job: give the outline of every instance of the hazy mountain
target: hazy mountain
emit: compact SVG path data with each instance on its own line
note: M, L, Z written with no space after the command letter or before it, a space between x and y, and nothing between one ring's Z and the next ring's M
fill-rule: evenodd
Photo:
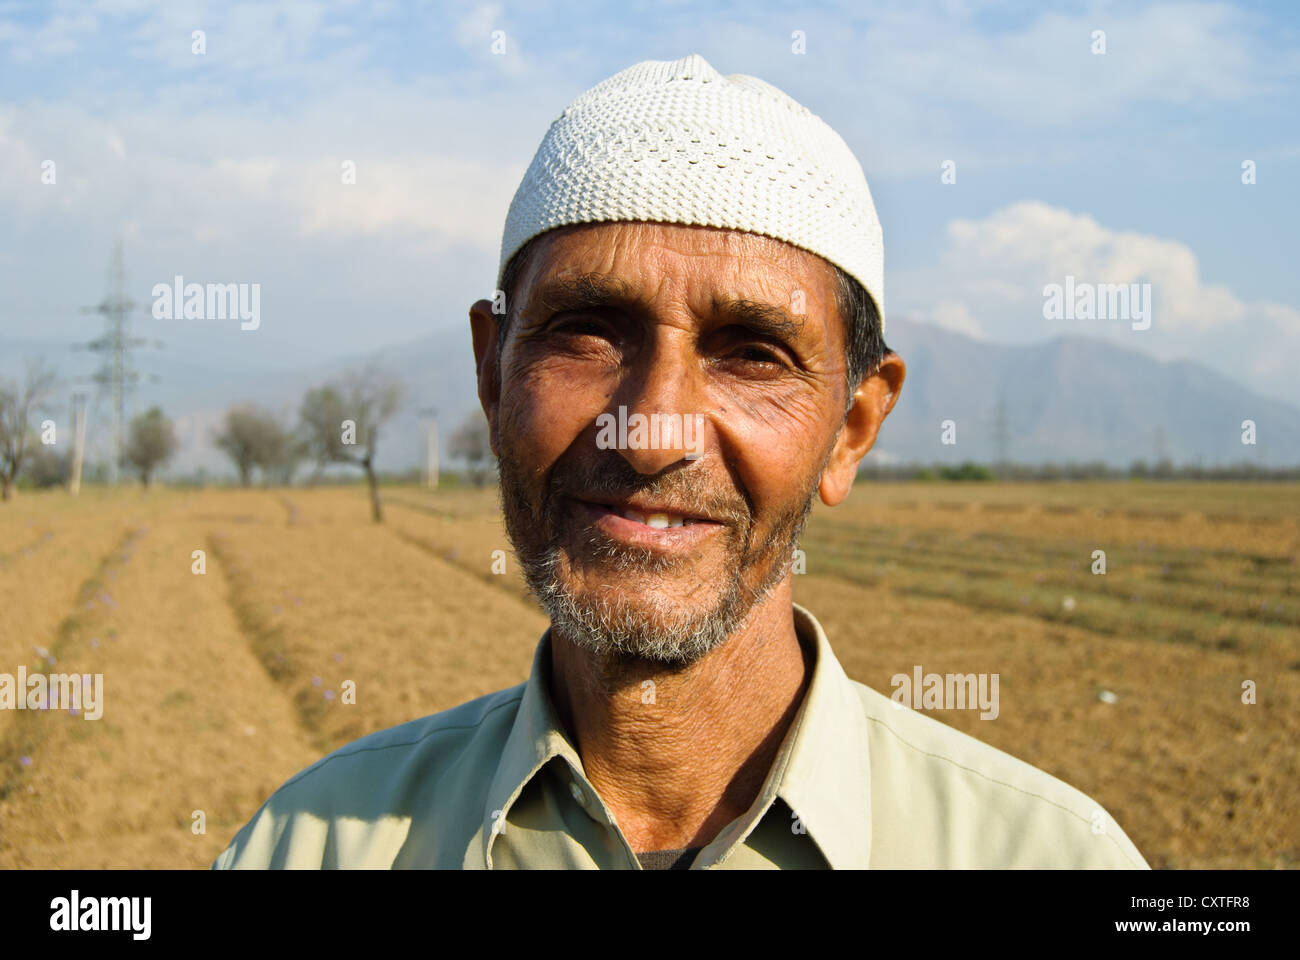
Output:
M1248 460L1267 465L1300 464L1300 409L1259 395L1202 365L1186 362L1164 363L1095 339L1061 338L1039 344L1014 346L982 342L944 329L890 318L889 343L907 362L907 377L900 400L882 430L874 456L889 461L955 462L996 460L1002 450L1016 463L1102 460L1115 465L1167 456L1176 463L1202 461L1206 466ZM416 466L422 457L422 412L436 408L443 451L449 434L477 405L473 360L467 324L365 355L313 363L321 348L266 351L256 339L228 340L222 347L177 343L161 351L137 351L135 366L160 378L140 385L131 396L129 411L137 412L156 402L175 420L183 445L172 469L230 472L224 457L211 445L211 432L229 405L252 400L291 417L305 391L348 368L375 362L403 379L409 393L404 409L381 436L379 462L384 470ZM42 354L68 378L92 372L99 358L71 352L66 345L0 339L0 375L14 375L25 357ZM67 416L69 385L62 390L50 413L62 423ZM109 404L99 400L97 438L107 437ZM1243 419L1256 423L1257 445L1241 444ZM956 444L941 443L942 423L955 420Z
M1117 465L1167 456L1176 463L1201 461L1206 465L1251 461L1272 466L1300 463L1300 410L1281 401L1260 396L1203 365L1184 361L1165 363L1103 341L1069 337L1031 345L994 345L930 325L890 321L888 343L907 362L908 372L900 400L882 430L877 447L886 458L946 462L969 460L988 462L999 459L999 420L1003 424L1006 456L1016 462L1101 460ZM957 444L941 444L941 422L955 420ZM1242 420L1255 421L1256 445L1242 445Z

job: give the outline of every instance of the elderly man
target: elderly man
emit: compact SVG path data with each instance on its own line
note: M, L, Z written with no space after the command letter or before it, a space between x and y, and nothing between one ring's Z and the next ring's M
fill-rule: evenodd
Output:
M1146 867L1134 845L1096 803L1062 782L847 678L813 614L794 604L790 565L814 496L831 507L843 501L904 381L904 363L883 344L881 231L864 176L847 146L825 123L772 86L749 76L721 76L699 56L634 65L583 94L553 123L508 210L497 295L470 308L480 398L499 460L505 523L530 587L551 618L525 684L346 745L281 786L220 857L215 867L669 868Z

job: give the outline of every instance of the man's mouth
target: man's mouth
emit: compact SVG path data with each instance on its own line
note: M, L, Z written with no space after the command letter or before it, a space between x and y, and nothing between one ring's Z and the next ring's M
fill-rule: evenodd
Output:
M693 540L724 525L720 522L688 511L677 505L621 501L603 502L576 497L572 501L580 514L586 516L593 525L615 538L637 540L643 537L664 541L682 539Z
M671 527L680 527L689 524L704 522L696 518L668 512L653 512L645 514L630 508L625 508L622 512L623 518L657 529L665 529Z

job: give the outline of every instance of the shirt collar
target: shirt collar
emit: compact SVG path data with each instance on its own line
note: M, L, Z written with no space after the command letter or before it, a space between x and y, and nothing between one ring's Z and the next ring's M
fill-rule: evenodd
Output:
M822 627L809 611L795 603L793 608L796 631L802 643L815 646L814 672L803 702L751 810L728 826L700 855L725 861L729 851L749 835L779 796L789 806L832 868L867 868L871 846L870 775L867 726L861 700L830 647ZM576 779L586 783L581 759L563 727L549 693L551 630L547 630L536 647L530 674L486 800L484 813L483 852L486 864L491 865L491 847L511 805L550 759L562 757Z
M797 634L816 643L816 660L812 678L802 706L780 752L763 793L773 789L790 806L833 868L839 869L865 869L869 864L871 845L871 787L868 727L861 698L834 654L822 627L809 611L795 603L794 614Z
M483 849L485 863L491 867L491 848L511 806L534 776L554 757L560 757L567 762L575 777L585 781L580 756L564 729L549 693L551 630L547 629L536 647L531 668L511 730L508 736L492 783L488 791L484 814Z

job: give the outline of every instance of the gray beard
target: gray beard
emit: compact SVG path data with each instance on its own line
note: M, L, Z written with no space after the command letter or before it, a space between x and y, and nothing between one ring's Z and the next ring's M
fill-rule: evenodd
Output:
M553 630L603 660L642 660L680 667L696 663L731 637L743 623L753 606L765 599L788 570L788 563L746 603L746 592L736 576L732 578L724 595L710 608L701 610L656 594L645 595L638 603L612 602L604 598L580 597L567 589L557 574L558 551L551 551L542 563L524 573L531 590L551 619Z
M504 455L500 465L500 491L507 530L529 589L552 620L552 630L606 662L648 661L675 668L693 665L735 635L753 611L784 580L794 560L793 552L811 511L815 490L810 492L800 511L788 515L759 550L752 547L752 520L742 536L734 533L722 568L727 571L726 589L712 606L704 609L691 605L690 596L679 600L648 591L635 601L617 601L577 594L567 587L561 572L561 555L554 498L545 498L540 518L528 506L518 482L519 473ZM649 551L627 549L590 530L583 544L591 555L629 575L662 573L676 568L680 562ZM767 572L753 591L744 584L743 576L757 566L767 566ZM547 542L536 543L540 531Z

